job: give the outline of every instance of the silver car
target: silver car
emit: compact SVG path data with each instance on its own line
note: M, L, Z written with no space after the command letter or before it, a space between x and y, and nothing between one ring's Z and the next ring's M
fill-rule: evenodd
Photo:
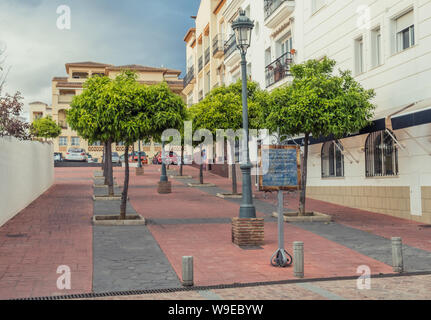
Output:
M112 152L112 163L119 164L121 163L120 157L118 153L116 152Z
M87 161L87 157L86 153L84 149L76 148L70 148L66 154L65 160L68 161L80 161L85 162Z

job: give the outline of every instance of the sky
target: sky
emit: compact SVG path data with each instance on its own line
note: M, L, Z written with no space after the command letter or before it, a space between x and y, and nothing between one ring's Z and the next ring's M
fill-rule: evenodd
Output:
M24 97L25 111L28 111L28 102L41 101L51 105L51 79L55 76L66 76L65 63L72 62L91 61L117 65L137 64L158 67L165 67L184 71L186 62L183 38L189 28L195 24L190 17L197 14L200 0L0 0L0 48L6 48L5 65L10 68L4 92L13 93L19 90ZM57 28L57 20L64 12L57 13L57 8L62 5L70 7L70 30Z

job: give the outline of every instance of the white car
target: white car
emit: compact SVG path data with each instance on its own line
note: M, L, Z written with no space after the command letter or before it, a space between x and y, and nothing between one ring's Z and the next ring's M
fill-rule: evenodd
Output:
M85 162L87 161L87 157L86 153L84 149L74 148L70 148L66 154L65 159L67 161L80 161Z

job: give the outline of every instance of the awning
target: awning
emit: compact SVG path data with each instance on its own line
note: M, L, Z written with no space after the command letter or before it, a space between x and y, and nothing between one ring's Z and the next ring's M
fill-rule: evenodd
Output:
M371 133L381 131L388 129L392 131L394 130L398 130L421 125L431 123L431 98L427 98L410 104L384 110L375 114L371 124L365 128L356 133L348 135L342 138L347 138ZM310 137L310 145L314 144L318 144L334 140L334 136L330 136L326 137L316 138ZM296 144L303 145L303 138L298 138L290 144Z

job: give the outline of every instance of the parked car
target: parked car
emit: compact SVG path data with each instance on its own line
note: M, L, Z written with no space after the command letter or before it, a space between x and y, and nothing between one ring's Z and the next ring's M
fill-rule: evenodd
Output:
M119 164L121 163L120 157L118 153L116 152L112 152L112 163Z
M70 148L66 154L65 160L68 161L79 161L86 162L87 160L87 155L84 149L76 148Z
M54 154L54 162L59 162L63 161L62 153L56 152Z
M178 164L178 161L180 158L175 152L171 151L170 152L166 152L166 164L170 164L174 165ZM162 164L162 152L160 151L154 156L153 160L153 164Z
M129 153L129 162L138 162L139 156L139 152ZM148 157L146 153L142 151L141 150L140 156L142 164L148 164Z
M87 153L87 162L90 163L95 163L96 162L94 158L93 158L91 154Z

